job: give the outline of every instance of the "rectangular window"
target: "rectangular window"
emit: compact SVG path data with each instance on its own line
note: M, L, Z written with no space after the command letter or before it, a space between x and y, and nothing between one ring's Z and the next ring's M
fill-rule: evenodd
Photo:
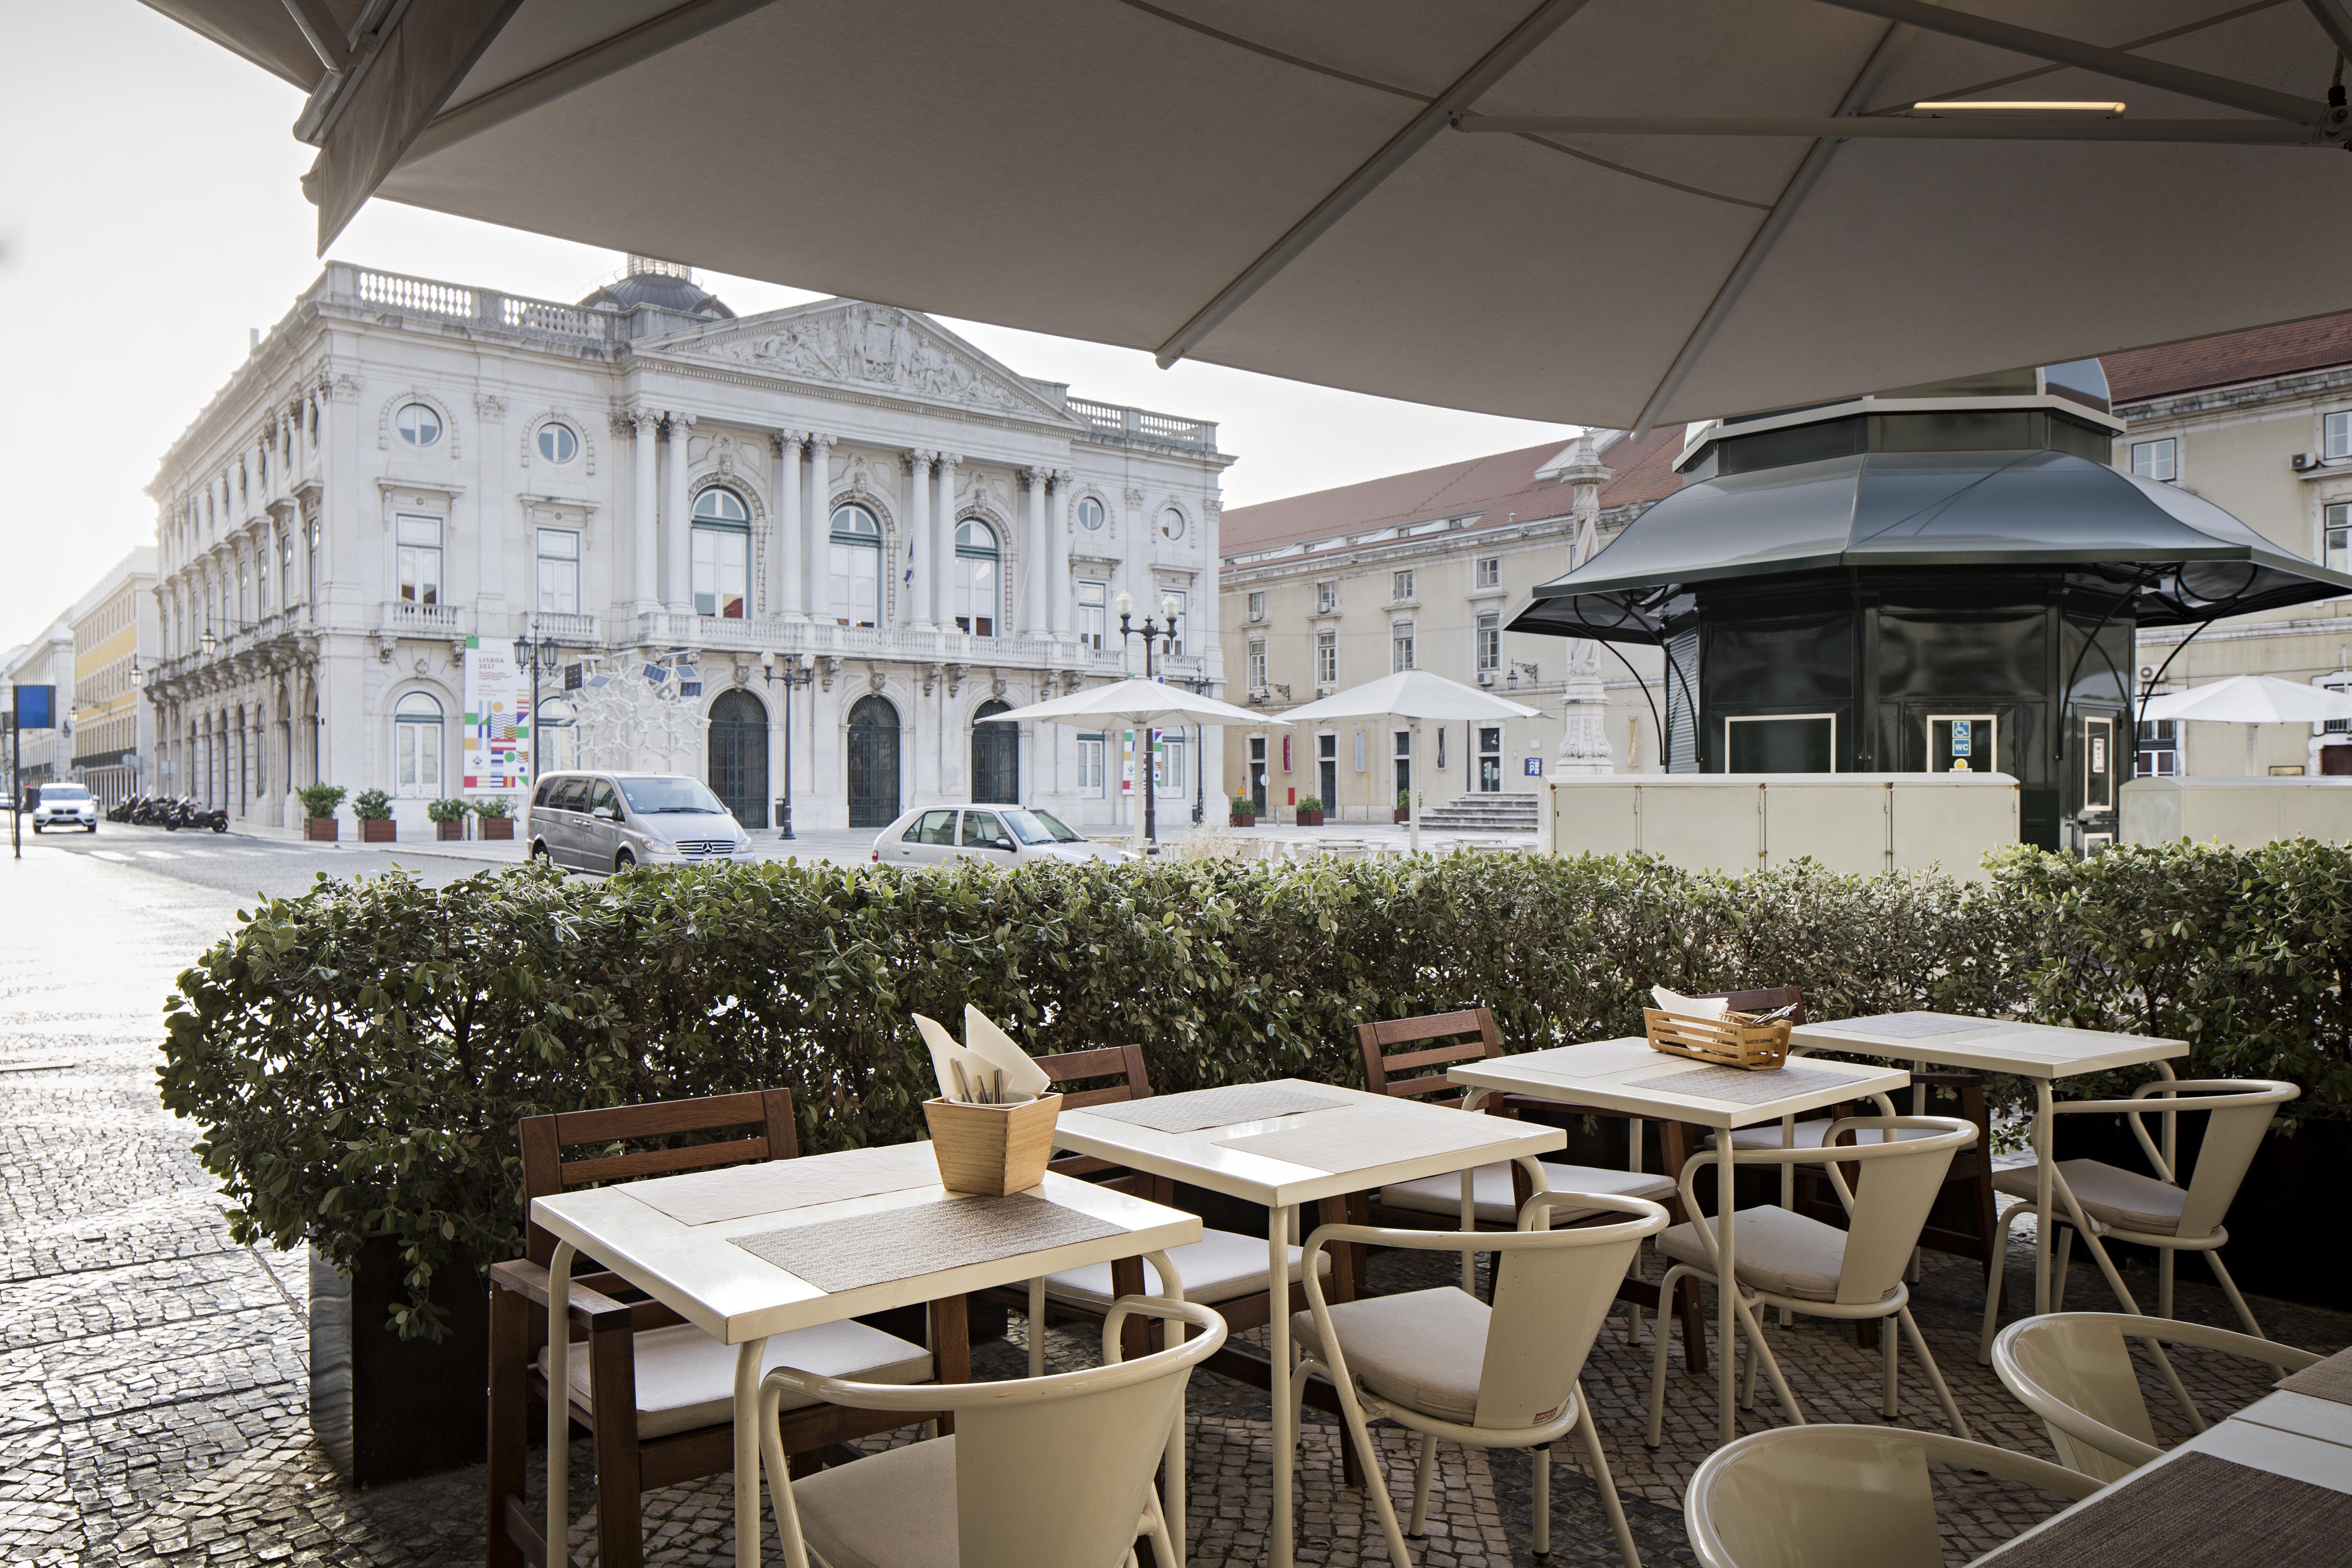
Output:
M265 548L260 552L255 568L257 616L266 618L271 612L271 579L265 536Z
M580 605L580 534L575 531L541 528L537 531L537 609L541 612L570 615L578 613Z
M1318 685L1334 687L1337 683L1337 662L1336 632L1323 631L1317 634L1316 659L1316 679Z
M1107 742L1102 733L1082 733L1077 736L1078 788L1082 798L1103 799L1106 794Z
M436 798L441 795L443 728L439 723L403 720L394 723L395 751L395 794L406 798Z
M293 534L289 531L280 537L280 597L282 606L291 606L296 601L299 584L296 571L296 545Z
M401 601L420 605L442 604L442 577L441 521L436 518L402 514L396 517L397 578Z
M1318 612L1327 614L1335 611L1337 606L1337 585L1335 581L1319 581L1316 585Z
M1080 580L1076 585L1077 628L1082 647L1094 651L1102 651L1106 644L1108 608L1108 583Z
M1247 619L1252 622L1263 622L1265 618L1265 593L1262 592L1251 592L1247 597Z
M1492 672L1500 668L1499 640L1499 613L1487 613L1477 616L1475 629L1475 668L1483 672Z
M1408 620L1391 623L1392 673L1414 669L1414 623Z
M2172 437L2154 440L2133 443L2130 447L2132 473L2137 477L2165 482L2176 482L2178 476L2178 440Z
M1155 791L1180 795L1188 786L1186 749L1189 737L1182 730L1155 731L1158 738L1158 770L1155 776Z
M869 544L835 542L830 543L829 603L833 618L844 625L869 627L878 626L880 595L880 550Z
M692 531L692 563L695 612L698 616L742 620L747 615L749 532L738 530L697 526Z
M2352 571L2352 503L2335 503L2324 508L2324 544L2323 563L2331 569L2338 571Z
M1500 586L1500 557L1479 558L1475 565L1475 586L1479 589L1489 589Z
M308 529L305 565L305 602L316 605L318 599L318 575L322 540L322 523L314 518Z
M1250 639L1247 645L1247 687L1251 691L1267 689L1266 646L1265 639Z
M1168 590L1164 596L1174 603L1174 612L1170 620L1171 631L1168 646L1171 655L1182 655L1186 652L1185 640L1187 617L1188 595L1184 591Z
M1415 581L1415 572L1408 569L1392 572L1392 601L1409 601L1414 597Z
M2352 412L2339 412L2323 416L2323 457L2325 460L2352 459Z

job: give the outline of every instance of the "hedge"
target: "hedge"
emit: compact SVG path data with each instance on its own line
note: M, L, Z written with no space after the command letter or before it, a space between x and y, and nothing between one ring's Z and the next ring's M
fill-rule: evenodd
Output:
M2341 1115L2352 1100L2345 978L2352 955L2352 851L2296 840L2257 850L2121 848L2090 861L2021 849L1996 856L1982 884L1928 874L1834 876L1809 863L1738 877L1683 871L1649 858L1451 857L1264 866L1197 861L919 870L793 863L635 872L598 882L529 867L427 888L404 874L333 882L257 908L181 977L165 1007L163 1102L207 1129L195 1151L227 1187L239 1241L311 1245L345 1269L370 1232L392 1232L404 1245L412 1300L393 1309L400 1332L439 1335L425 1300L435 1270L516 1256L522 1241L518 1118L549 1111L782 1085L794 1090L803 1149L816 1152L920 1137L929 1061L908 1016L955 1016L971 1001L1045 1053L1137 1040L1161 1091L1283 1076L1359 1083L1352 1026L1362 1020L1487 1005L1512 1051L1636 1032L1651 983L1696 991L1793 983L1819 1019L1921 1006L2174 1035L2192 1040L2197 1075L2288 1077L2307 1089L2295 1116Z

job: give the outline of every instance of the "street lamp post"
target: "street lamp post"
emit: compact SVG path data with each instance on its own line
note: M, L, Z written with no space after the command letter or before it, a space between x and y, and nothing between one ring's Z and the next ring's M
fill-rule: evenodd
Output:
M1195 724L1192 746L1192 765L1195 779L1196 791L1192 816L1192 825L1197 827L1204 822L1205 754L1205 725ZM1206 695L1212 683L1205 676L1185 678L1186 688L1196 695Z
M780 674L775 654L763 652L761 658L762 678L772 686L781 679L784 693L782 721L783 727L782 769L782 793L779 800L780 840L793 840L792 808L793 771L792 766L792 695L794 688L812 686L815 679L813 656L806 652L786 657Z
M514 641L513 649L517 666L529 668L531 684L530 726L531 739L530 777L534 784L541 773L541 677L542 673L553 674L561 656L561 649L551 637L535 639L528 626Z
M1146 664L1145 679L1156 679L1153 657L1155 640L1160 644L1159 651L1164 655L1171 649L1178 606L1172 595L1163 596L1159 622L1148 617L1138 626L1131 624L1132 595L1123 592L1117 598L1122 643L1138 635L1142 637ZM1148 724L1144 729L1139 770L1143 776L1145 815L1146 855L1160 853L1156 839L1155 790L1153 773L1152 731Z

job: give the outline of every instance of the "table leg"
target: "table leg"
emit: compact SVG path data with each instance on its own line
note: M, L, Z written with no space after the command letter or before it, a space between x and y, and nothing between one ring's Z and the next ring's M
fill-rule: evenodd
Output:
M1735 1308L1737 1286L1734 1230L1736 1167L1730 1156L1731 1130L1727 1125L1719 1127L1718 1206L1717 1231L1718 1241L1718 1331L1720 1440L1727 1444L1737 1437L1736 1322ZM1752 1357L1758 1353L1752 1345L1746 1352Z
M2051 1311L2052 1216L2053 1192L2053 1096L2051 1079L2035 1079L2037 1108L2032 1137L2037 1173L2035 1203L2037 1225L2034 1311L2038 1315Z
M1289 1394L1293 1361L1286 1291L1276 1296L1281 1306L1269 1313L1272 1425L1275 1450L1273 1455L1268 1560L1271 1568L1293 1568L1293 1471L1297 1436L1293 1423L1295 1406ZM1288 1268L1287 1249L1292 1210L1282 1205L1268 1209L1269 1281L1286 1280Z
M570 1428L568 1362L570 1353L569 1288L576 1250L570 1243L559 1241L549 1264L548 1487L545 1550L547 1568L568 1564L568 1471Z
M1465 1168L1459 1174L1460 1191L1459 1228L1466 1234L1476 1230L1475 1185L1475 1169ZM1461 1255L1461 1289L1475 1297L1475 1247L1464 1249Z
M735 1466L734 1489L737 1568L760 1568L761 1558L761 1465L759 1426L759 1395L765 1336L739 1344L734 1374L733 1403ZM810 1568L796 1529L787 1530L780 1517L779 1527L789 1568ZM790 1489L789 1473L777 1478L779 1490Z

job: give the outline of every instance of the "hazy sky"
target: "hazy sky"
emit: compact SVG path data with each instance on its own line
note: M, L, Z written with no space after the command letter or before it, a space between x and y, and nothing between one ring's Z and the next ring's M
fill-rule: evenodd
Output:
M40 633L130 547L154 542L154 507L144 493L163 451L247 355L249 328L272 326L316 275L315 216L296 184L313 154L290 136L299 93L131 0L0 0L0 652ZM1187 363L1163 373L1142 353L952 321L948 325L1024 374L1070 383L1080 395L1221 422L1220 446L1241 458L1225 474L1227 505L1238 505L1569 436L1570 429L1383 400ZM383 203L372 203L344 232L331 255L376 268L561 300L576 299L621 267L618 254ZM768 284L708 274L703 280L742 315L816 297Z

